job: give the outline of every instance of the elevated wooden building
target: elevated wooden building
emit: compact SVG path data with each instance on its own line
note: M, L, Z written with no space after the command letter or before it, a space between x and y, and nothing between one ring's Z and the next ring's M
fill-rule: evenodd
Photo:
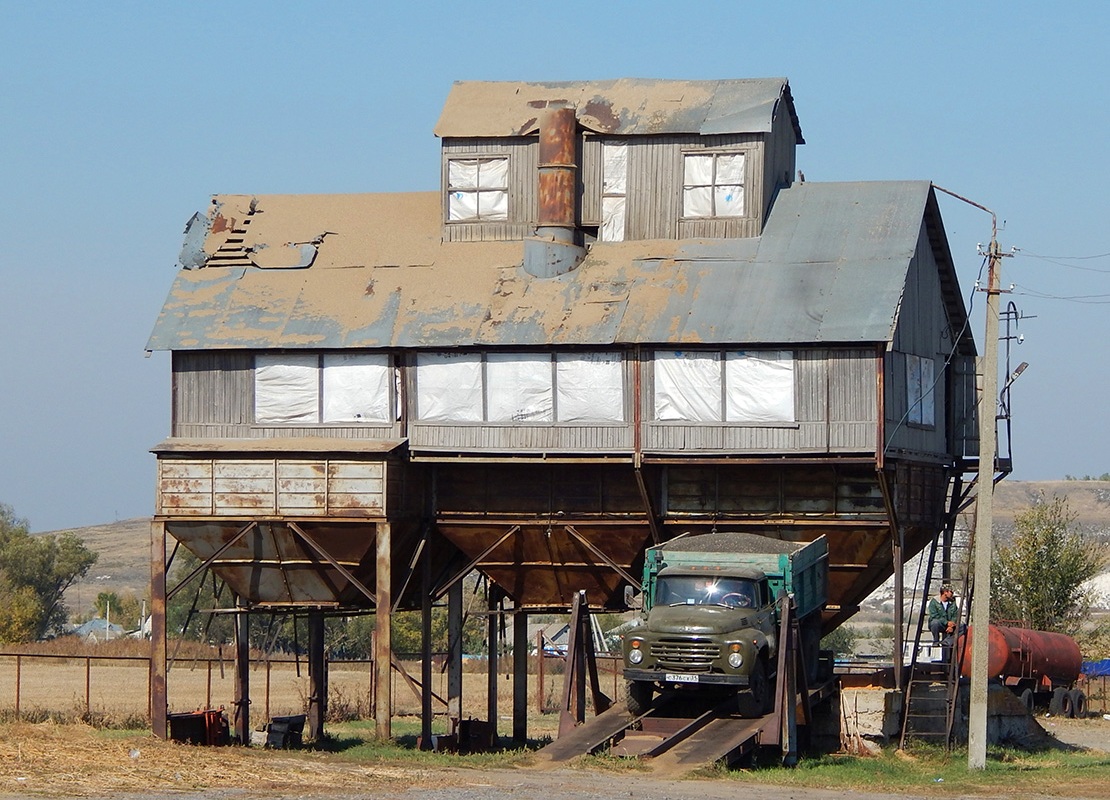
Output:
M233 589L243 610L310 610L318 614L377 609L379 675L388 674L389 609L427 608L431 598L457 598L460 578L479 569L518 611L566 609L579 589L598 607L622 609L647 545L693 530L743 530L795 540L829 537L832 595L823 630L849 619L862 599L951 522L954 494L976 451L974 347L934 191L928 182L795 183L801 129L787 81L766 80L455 83L435 131L442 138L441 191L428 193L306 196L218 196L188 227L181 266L147 348L173 351L172 429L159 446L154 571L162 574L165 533L193 551ZM388 680L378 680L379 731L388 736ZM155 678L155 712L164 707L164 669Z

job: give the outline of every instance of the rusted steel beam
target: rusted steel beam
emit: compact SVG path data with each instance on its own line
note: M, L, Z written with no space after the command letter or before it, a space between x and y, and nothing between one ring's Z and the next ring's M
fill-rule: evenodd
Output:
M662 540L657 518L652 505L650 496L641 469L638 465L634 470L637 485L644 507L645 512L652 536L653 544L658 545Z
M250 653L249 644L250 616L246 613L241 613L236 616L234 628L235 638L235 662L234 713L233 727L240 743L249 746L251 733L249 706L250 702ZM236 606L242 601L236 597Z
M478 556L470 561L467 566L460 570L450 579L445 583L436 589L435 595L435 599L439 599L449 588L462 579L474 569L486 556L514 534L520 530L520 525L514 525L503 535L490 545Z
M514 743L521 745L526 744L527 736L528 664L529 660L528 645L528 613L517 606L512 616L513 626L513 689L512 736Z
M421 567L421 690L420 696L421 708L421 730L420 745L423 750L431 749L432 726L433 722L431 689L432 685L432 575L430 559L430 553L423 559L418 558L425 542L423 539L417 549L417 553L414 559L419 559ZM415 560L410 565L409 576L413 572L416 565ZM404 593L404 586L398 594Z
M633 577L619 564L585 538L571 525L567 525L563 528L573 537L627 581L634 586L637 591L641 591L642 587L639 581Z
M153 735L166 740L168 733L167 654L166 607L166 559L165 555L166 531L165 522L151 522L151 653L149 669L149 707ZM18 719L19 710L17 693L16 715Z
M374 593L360 581L345 567L305 532L300 526L293 522L288 522L288 528L307 544L375 605L378 603ZM380 533L381 526L379 524L378 528ZM379 583L379 593L381 588Z
M392 610L396 612L416 570L417 565L420 563L420 558L424 550L427 543L430 531L426 528L424 534L418 543L410 560L406 574L401 586L397 594ZM432 587L424 586L425 592Z
M309 738L319 741L324 735L324 728L327 712L327 694L328 690L327 667L324 649L325 637L325 623L323 615L318 610L308 613L308 665L309 685L308 712Z
M239 530L229 541L222 545L210 556L206 559L185 578L166 593L166 600L172 599L174 595L198 575L205 570L225 552L239 541L250 531L257 526L257 522L251 521ZM161 570L165 571L164 562Z

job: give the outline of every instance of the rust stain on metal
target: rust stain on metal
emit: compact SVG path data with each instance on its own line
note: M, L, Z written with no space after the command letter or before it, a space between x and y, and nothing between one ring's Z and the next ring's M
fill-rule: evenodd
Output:
M210 231L213 234L219 233L233 229L235 225L235 220L232 218L229 219L221 214L217 213L213 219Z
M591 100L584 105L583 114L596 120L599 128L603 131L613 131L618 129L621 123L620 118L613 110L613 106L609 101L601 100Z

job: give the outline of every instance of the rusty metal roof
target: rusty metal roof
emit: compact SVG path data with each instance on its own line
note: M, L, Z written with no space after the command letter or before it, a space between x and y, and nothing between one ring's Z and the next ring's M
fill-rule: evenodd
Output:
M455 82L433 132L439 137L490 137L525 136L536 132L541 111L548 107L574 107L579 124L594 132L614 135L684 133L696 134L767 133L779 113L788 114L798 145L804 142L789 86L785 78L694 81L627 79L605 81L538 83L506 82Z
M654 240L594 244L578 269L554 278L534 278L522 269L523 242L445 243L440 239L440 194L217 197L211 217L224 220L205 242L206 254L225 248L317 241L315 259L307 269L268 269L243 261L211 259L205 268L180 270L146 348L151 350L325 348L446 348L476 346L522 346L643 344L760 344L879 343L891 341L909 268L925 228L944 231L928 182L802 183L780 192L761 237L748 239ZM924 237L940 265L952 328L960 331L966 316L944 237Z

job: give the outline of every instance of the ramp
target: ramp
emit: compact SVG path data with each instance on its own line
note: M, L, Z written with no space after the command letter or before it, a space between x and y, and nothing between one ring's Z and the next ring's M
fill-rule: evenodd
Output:
M563 762L581 755L594 753L608 746L613 739L620 737L641 718L634 717L623 704L618 704L591 719L537 751L535 755L537 764Z

